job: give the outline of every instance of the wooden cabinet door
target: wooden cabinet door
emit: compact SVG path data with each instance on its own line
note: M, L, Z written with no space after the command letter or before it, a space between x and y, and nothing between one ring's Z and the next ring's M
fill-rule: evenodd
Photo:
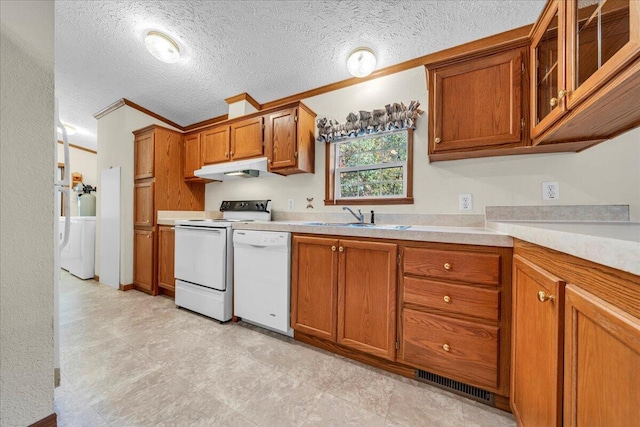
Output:
M297 148L297 109L293 108L272 114L268 117L266 141L267 153L269 160L269 169L272 170L295 167L298 155Z
M154 150L155 146L154 141L154 131L150 131L136 136L134 142L134 178L135 180L154 177L154 161L155 155Z
M338 240L329 238L293 236L292 268L291 307L291 327L295 330L307 334L334 341L336 340L336 327L337 281L338 258L337 254Z
M435 69L430 72L430 102L433 109L430 115L430 124L429 153L433 154L456 150L469 150L502 146L522 146L523 93L522 80L525 49L516 49L510 51Z
M134 286L149 293L154 293L154 232L151 230L136 230L134 232Z
M536 23L532 36L532 42L530 51L531 57L530 61L532 69L531 78L531 136L534 140L560 118L566 111L566 98L565 65L566 61L565 48L565 23L566 1L551 0L547 5L540 20Z
M194 171L202 167L201 160L201 149L200 134L185 136L183 145L184 161L184 179L197 178L194 174Z
M564 417L564 426L583 426L624 427L637 423L640 417L640 319L633 316L589 293L573 285L568 285L566 292L565 319L565 340Z
M395 360L396 328L396 276L397 248L395 244L349 240L340 240L339 252L338 305L337 341L341 344L379 357L391 360Z
M567 1L566 8L567 96L567 108L572 109L578 104L627 66L640 52L640 2L633 0L600 1L595 2Z
M229 125L220 127L201 132L201 160L204 165L228 161L230 159L229 146Z
M511 383L510 403L514 415L520 426L562 426L562 383L563 373L562 356L563 348L564 282L558 278L518 255L514 255L513 300Z
M154 196L154 182L151 181L134 184L134 226L153 226L155 223Z
M167 226L162 226L158 228L158 287L172 291L175 289L174 262L175 234L173 227Z
M259 156L263 155L263 117L256 117L231 124L231 160L237 160Z

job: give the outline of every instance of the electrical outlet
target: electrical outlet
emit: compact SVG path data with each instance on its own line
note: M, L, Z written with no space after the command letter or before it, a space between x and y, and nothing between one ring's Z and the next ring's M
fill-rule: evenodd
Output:
M542 182L542 200L559 200L560 196L559 187L559 182Z
M472 194L459 194L459 210L462 211L469 211L473 210Z
M293 211L294 209L294 199L288 199L288 207L289 211Z

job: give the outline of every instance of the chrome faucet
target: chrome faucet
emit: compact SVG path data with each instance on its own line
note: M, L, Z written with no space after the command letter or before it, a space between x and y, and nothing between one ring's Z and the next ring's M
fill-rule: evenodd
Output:
M361 209L358 209L358 214L354 213L354 211L350 208L344 205L343 210L347 210L357 219L359 223L364 223L364 216L361 211Z

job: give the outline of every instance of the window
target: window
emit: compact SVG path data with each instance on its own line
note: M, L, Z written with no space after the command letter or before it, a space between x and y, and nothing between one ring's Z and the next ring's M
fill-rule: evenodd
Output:
M327 183L325 204L413 204L412 193L412 129L405 130L364 136L327 144Z

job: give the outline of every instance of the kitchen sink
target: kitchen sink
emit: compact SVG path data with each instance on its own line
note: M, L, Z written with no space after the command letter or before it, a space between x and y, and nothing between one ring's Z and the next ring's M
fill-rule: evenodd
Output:
M342 227L361 228L387 229L398 230L405 230L411 227L407 225L383 225L367 223L339 223L317 222L307 222L302 225L317 226Z

